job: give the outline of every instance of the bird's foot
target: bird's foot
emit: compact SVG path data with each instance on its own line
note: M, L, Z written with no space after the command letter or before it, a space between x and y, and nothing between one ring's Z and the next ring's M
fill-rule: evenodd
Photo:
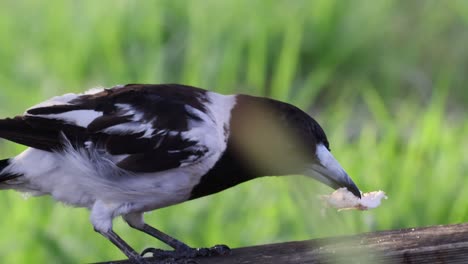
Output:
M171 258L172 259L189 259L199 257L221 256L230 255L231 250L228 246L224 245L217 245L210 248L201 248L181 247L173 251L169 251L153 248L147 248L142 252L142 256L151 253L154 258L165 259Z

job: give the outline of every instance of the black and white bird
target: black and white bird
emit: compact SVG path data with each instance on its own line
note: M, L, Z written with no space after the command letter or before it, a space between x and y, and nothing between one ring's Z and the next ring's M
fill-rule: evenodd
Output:
M54 199L73 206L89 208L93 228L108 239L135 263L148 263L112 230L113 219L120 216L132 227L153 236L175 249L171 252L154 249L147 250L157 255L170 255L188 257L221 253L228 249L220 246L209 249L194 249L146 224L142 216L146 212L216 193L246 181L263 176L301 174L312 177L333 188L345 187L360 198L360 191L330 152L328 140L322 128L312 117L293 105L266 98L243 95L224 95L189 86L170 84L158 85L130 84L106 89L94 89L83 94L68 94L50 99L27 110L23 115L12 118L0 119L0 138L30 147L16 157L0 161L0 189L12 189L37 195L51 195Z

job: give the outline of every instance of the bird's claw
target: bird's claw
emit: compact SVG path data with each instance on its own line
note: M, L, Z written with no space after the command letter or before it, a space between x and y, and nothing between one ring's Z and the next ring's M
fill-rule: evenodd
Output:
M212 255L221 256L226 256L231 254L231 249L226 245L216 245L209 249Z
M162 259L172 258L173 259L187 259L199 257L221 256L225 256L231 254L231 250L228 246L224 245L217 245L210 248L191 248L189 247L185 248L181 248L173 251L169 251L153 248L148 248L143 251L141 255L144 256L150 253L152 254L152 257Z

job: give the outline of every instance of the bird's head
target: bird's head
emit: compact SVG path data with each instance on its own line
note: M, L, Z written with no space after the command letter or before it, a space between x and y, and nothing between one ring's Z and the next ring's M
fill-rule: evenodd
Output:
M321 126L311 117L307 113L292 105L274 100L248 96L241 96L238 100L238 105L235 107L231 124L231 134L234 138L234 144L237 151L244 160L248 160L249 166L254 167L258 174L263 176L272 175L279 175L302 174L313 178L335 189L345 187L357 197L361 197L360 190L331 153L328 140Z

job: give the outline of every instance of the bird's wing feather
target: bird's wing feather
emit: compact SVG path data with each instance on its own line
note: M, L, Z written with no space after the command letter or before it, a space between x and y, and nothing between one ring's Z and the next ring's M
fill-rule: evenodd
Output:
M204 90L186 86L174 85L126 85L126 86L80 95L68 95L57 97L31 108L22 116L11 119L0 120L0 136L31 147L50 151L60 149L64 144L62 136L65 136L74 147L104 151L106 155L119 156L116 165L122 169L134 172L154 172L166 170L194 163L202 159L209 151L203 140L189 134L193 126L199 127L211 122L204 103L207 99ZM8 131L11 127L16 136L5 137L3 131Z
M23 116L18 116L14 118L0 119L0 137L23 145L38 149L50 151L61 148L62 144L60 141L59 131L64 130L61 126L58 130L56 125L51 123L56 123L46 119L39 121L35 118L27 118ZM36 121L41 123L40 127L36 127Z

